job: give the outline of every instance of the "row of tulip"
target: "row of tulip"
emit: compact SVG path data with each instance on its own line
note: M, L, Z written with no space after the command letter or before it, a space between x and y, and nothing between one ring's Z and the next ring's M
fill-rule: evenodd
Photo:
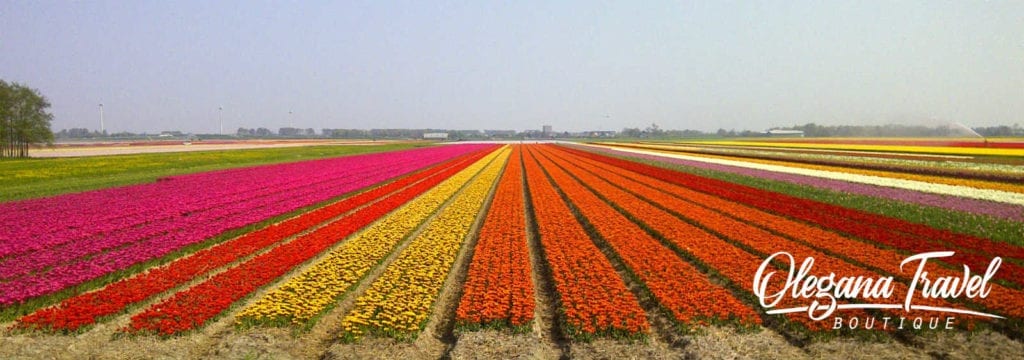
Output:
M421 166L448 159L462 152L459 147L436 147L275 165L233 169L164 178L156 182L59 196L0 204L0 226L8 230L0 235L0 258L41 250L49 250L57 246L92 238L109 236L117 232L160 220L179 221L199 212L244 200L291 189L298 189L328 181L351 181L368 172L376 173L375 169L397 166ZM335 194L326 194L327 198Z
M111 284L97 291L81 294L65 300L57 306L39 310L18 320L18 327L73 331L96 322L102 318L122 312L129 306L185 284L192 280L276 245L296 235L333 222L349 220L346 213L389 196L395 195L408 186L432 179L444 179L449 172L455 171L469 164L475 158L469 154L364 192L273 225L243 235L177 260L166 265L148 270L144 273Z
M748 284L752 275L756 273L763 258L747 251L724 239L686 221L664 208L662 204L669 204L673 199L659 187L639 182L622 174L622 170L590 159L561 152L552 151L553 156L560 158L566 169L575 176L587 180L588 185L629 216L634 221L647 227L673 247L675 251L686 256L727 280L733 289L742 293L745 298L752 299L754 295L750 291ZM810 329L819 330L824 329L828 326L822 322L815 322L800 314L790 314L789 319ZM792 299L785 299L782 304L794 307L802 305ZM769 264L773 270L784 271L773 264Z
M859 151L917 154L971 156L1024 156L1024 143L1012 141L957 141L914 139L902 139L896 140L836 138L838 139L787 139L779 141L702 141L695 144L702 145L752 146L774 148L813 149Z
M918 192L911 190L871 185L802 175L783 173L746 167L726 165L646 154L631 153L608 148L588 147L586 149L615 156L627 156L647 161L651 161L705 171L710 171L735 177L742 177L798 186L824 190L835 193L844 193L873 198L885 202L896 202L931 207L948 211L980 215L1020 222L1024 221L1024 207L981 200Z
M463 289L463 294L456 311L456 321L466 326L485 325L522 329L533 319L535 305L533 284L531 277L530 256L525 225L525 211L522 162L522 148L517 146L512 149L510 158L498 185L484 222L479 232L478 240Z
M76 240L70 244L58 245L44 251L37 251L15 256L0 264L0 279L11 280L33 273L37 276L47 276L47 269L58 272L62 271L99 254L117 257L124 253L137 253L140 249L151 248L152 244L189 233L193 239L201 239L217 234L217 228L205 225L212 223L245 223L262 216L264 212L272 214L279 211L277 208L290 202L307 198L318 192L335 193L343 193L350 188L363 182L346 182L338 187L323 188L318 186L308 186L301 189L262 189L266 194L247 198L227 200L231 202L189 213L186 217L176 218L157 218L144 224L105 233L101 236ZM377 177L363 171L351 176L365 176L372 179ZM375 173L387 174L389 169L383 169Z
M1016 257L1021 257L1024 253L1021 247L1000 241L993 241L989 239L976 236L971 236L933 228L925 225L913 223L889 217L882 217L859 211L819 203L820 202L782 194L776 194L772 196L781 196L792 204L812 205L826 210L826 214L832 211L841 212L846 217L851 217L859 222L875 223L886 229L899 229L903 232L919 235L923 240L930 241L936 239L969 249L976 249L991 253ZM664 153L653 153L639 154L629 151L607 150L610 154L631 156L636 155L640 158L646 160L732 173L738 167L718 167L702 161L679 160L678 156L668 155ZM772 192L761 190L747 186L736 185L725 181L714 181L714 185L731 186L735 187L743 192L751 191L755 194ZM1007 204L1001 204L1007 212L1016 213L1018 218L1024 216L1024 208ZM771 178L775 172L767 171L736 173L741 175ZM943 196L948 200L957 204L961 202L972 202L970 198ZM689 179L704 179L700 181L711 181L713 180L697 176L687 175ZM587 149L595 148L604 152L605 148L593 147ZM976 213L968 209L968 213ZM776 179L783 181L787 179Z
M547 151L536 151L538 159L555 183L593 227L596 236L606 241L643 285L648 289L662 306L667 309L678 322L687 325L700 325L710 322L722 322L735 320L744 325L760 324L760 319L752 308L739 300L723 287L713 284L709 278L644 231L641 227L607 204L593 192L585 188L584 184L588 185L601 181L597 175L574 172L581 183L573 179L562 167L570 166L572 162L563 160L553 161L540 155Z
M602 334L634 334L647 331L650 326L638 301L604 255L592 241L588 233L577 220L570 209L547 178L542 167L532 157L527 156L524 161L528 193L541 249L550 272L557 295L559 313L565 326L563 330L569 337L586 338Z
M980 186L998 186L997 189L1020 192L1022 187L1012 185L1024 182L1024 171L1016 165L969 162L963 159L959 161L927 161L919 159L911 159L876 156L824 154L817 152L786 152L766 150L753 148L675 146L650 144L652 145L635 145L641 147L656 146L670 150L696 154L719 155L738 158L768 160L831 167L879 171L885 173L904 173L914 175L934 176L949 179L957 179L957 184L963 183L963 180L977 180ZM1001 186L992 182L1003 183Z
M170 334L182 332L203 326L206 322L220 314L234 303L314 257L364 227L435 186L442 180L443 175L416 184L369 206L362 208L344 221L339 221L306 234L218 274L184 291L180 292L132 317L128 332L146 331Z
M968 157L931 156L923 155L906 155L883 153L861 152L839 152L824 150L777 149L770 151L764 151L769 154L803 157L814 159L824 159L872 164L919 167L920 168L932 168L958 171L958 173L969 172L977 174L983 174L987 173L1003 175L1024 175L1024 169L1020 168L1019 161L1002 158Z
M647 185L633 181L625 181L622 186L643 193L650 197L658 197L659 204L678 216L709 230L726 239L748 249L758 256L762 258L781 250L789 252L797 259L811 257L815 259L813 274L820 276L831 273L847 276L862 276L866 278L880 278L884 275L865 267L825 253L820 250L796 240L782 236L723 214L715 208L698 205L696 200L685 198L685 194L675 194L679 187L667 187L665 183ZM921 299L916 303L936 307L951 307L949 303L941 299ZM910 293L907 284L897 282L893 284L894 291L899 294ZM872 303L888 303L889 299L870 298L862 300ZM858 247L844 249L844 252L857 251ZM600 173L605 174L610 170L606 168ZM663 196L665 192L676 196ZM893 312L897 317L899 312Z
M787 216L848 234L876 243L914 253L955 249L958 254L955 262L965 264L974 268L986 268L993 255L1024 260L1024 248L987 239L940 230L898 219L880 216L860 211L735 184L595 154L587 152L579 152L592 158L654 177L661 180L715 195L731 201L747 204L778 214ZM1005 263L996 277L1020 285L1024 276L1024 269L1014 263Z
M315 264L243 309L236 317L236 322L245 325L264 324L309 326L318 316L334 306L337 299L345 294L391 253L406 238L496 156L492 153L474 163L372 225L340 245Z
M267 197L257 201L226 205L182 221L177 225L168 225L174 230L141 240L131 240L130 236L82 240L82 248L93 248L117 244L116 249L87 256L76 261L63 262L46 270L14 278L5 282L4 286L13 289L0 294L0 304L7 305L61 290L131 266L138 263L163 256L181 248L214 236L228 229L240 227L376 183L444 160L479 148L479 146L454 147L441 151L430 151L422 162L418 162L416 155L406 153L395 155L391 160L378 165L372 173L358 172L354 175L344 175L344 169L339 170L339 179L308 186L302 190L284 191L279 196ZM81 255L70 247L38 253L51 258L66 258L65 253ZM4 263L34 265L10 259ZM188 188L195 184L182 180L182 188ZM132 230L121 234L133 234ZM236 170L239 175L245 174Z
M356 301L354 307L344 318L341 323L343 338L357 338L367 333L381 334L401 338L414 338L424 326L459 253L509 157L508 150L502 150L493 160L454 200L429 222L421 233L411 240L408 246L399 255Z
M822 177L833 178L838 175L844 177L849 181L890 184L889 186L907 186L915 190L982 199L992 201L1003 202L1020 205L1024 205L1024 187L1018 181L1008 182L1000 182L918 174L914 173L866 169L834 165L825 165L808 162L800 162L785 160L768 159L756 156L715 155L683 146L653 145L632 144L624 147L645 150L663 151L687 158L695 157L706 161L729 164L742 163L758 168L763 168L799 174L817 174ZM682 155L688 152L696 152L692 155Z
M911 279L899 266L908 253L880 248L871 243L861 242L804 222L796 221L707 194L601 163L594 163L594 168L610 178L618 177L624 181L622 185L654 202L664 205L681 212L690 210L697 205L746 223L794 239L804 246L829 253L833 257L849 259L859 264L868 266L907 282ZM1024 293L1018 290L1005 287L999 284L992 284L992 291L989 297L971 300L984 307L1011 317L1024 318ZM941 266L931 261L926 268L930 275L961 277L963 272ZM960 260L955 256L953 261ZM691 203L685 205L682 201Z

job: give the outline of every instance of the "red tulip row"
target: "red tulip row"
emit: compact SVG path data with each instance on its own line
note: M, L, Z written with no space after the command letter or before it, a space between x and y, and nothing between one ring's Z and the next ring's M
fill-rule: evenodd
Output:
M625 284L610 263L596 246L547 178L541 167L532 156L525 156L524 163L531 204L543 253L550 270L560 302L560 311L566 326L564 330L569 336L586 337L602 333L615 334L620 333L633 334L646 331L649 327L644 313L634 295L627 289Z
M613 208L584 186L602 181L598 176L574 171L572 175L579 175L582 183L575 180L560 167L569 167L572 162L559 159L553 161L543 156L551 149L537 150L538 160L569 199L594 228L596 235L605 240L637 278L646 286L661 305L680 323L691 325L735 320L744 325L760 324L760 319L753 309L734 297L728 290L711 282L709 278L647 233L639 226Z
M657 199L651 199L663 204L674 203L682 199L705 207L747 223L785 235L811 247L870 266L907 281L912 274L899 269L901 262L907 255L894 250L884 249L857 241L803 222L796 221L714 196L691 190L685 187L665 182L609 165L595 162L595 167L630 179L636 182L630 189L641 189L645 186L651 189L659 189L666 193L674 195L677 199L666 199L656 192L652 192ZM1024 318L1024 292L997 284L992 284L992 290L987 297L971 300L986 308L1011 317ZM959 277L963 275L961 271L943 267L930 261L925 269L934 276L946 276Z
M149 308L132 317L128 332L150 331L168 335L188 331L202 326L209 320L217 316L237 301L281 276L367 225L431 188L490 152L493 148L478 152L465 161L448 168L438 174L404 189L368 206L361 208L348 216L342 221L338 221L297 238L216 275Z
M535 306L530 264L530 255L525 228L525 212L521 147L515 145L495 193L484 223L480 230L476 247L464 287L464 292L456 313L457 322L465 324L489 324L521 327L533 320Z
M39 310L18 320L18 327L73 331L96 322L102 317L120 313L128 306L187 283L195 278L251 255L331 219L365 205L386 197L410 185L438 176L443 176L447 169L470 163L475 154L467 154L376 188L262 229L238 237L138 275L111 284L97 291L83 294L67 299L57 306ZM346 217L334 221L346 221Z
M985 269L993 256L1024 259L1024 248L1009 244L932 228L924 225L856 210L718 180L698 176L574 149L564 149L575 154L650 176L657 179L721 197L727 200L753 206L774 213L794 218L880 244L913 253L953 250L958 251L955 257L945 259L950 263L967 265L974 269ZM996 277L1018 285L1024 285L1024 267L1005 261Z

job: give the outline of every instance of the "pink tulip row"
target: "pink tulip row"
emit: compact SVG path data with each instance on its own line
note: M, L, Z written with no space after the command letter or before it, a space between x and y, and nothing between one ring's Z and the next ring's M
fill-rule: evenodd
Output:
M0 286L6 289L0 293L0 305L10 304L57 291L166 254L217 235L227 230L244 226L392 178L474 150L480 146L461 145L429 148L387 153L187 175L141 186L140 192L155 195L130 198L123 197L124 189L110 189L121 204L90 195L96 202L70 202L52 198L37 201L62 204L65 216L55 219L43 219L26 211L21 222L52 223L59 227L74 224L76 232L84 235L71 240L56 237L52 231L43 236L12 237L0 240L0 244L18 254L0 261ZM101 224L91 226L80 218L104 218L119 223L117 227ZM33 206L24 206L28 201L17 204L25 211ZM103 211L97 211L89 204L104 207ZM34 206L43 212L49 210Z
M391 157L383 153L359 156L195 174L162 179L156 183L102 190L47 198L0 204L0 227L7 230L0 234L0 259L42 249L50 250L55 246L100 235L105 236L113 232L142 223L167 218L176 220L184 214L188 214L221 204L233 203L241 199L252 197L254 191L273 192L290 182L304 185L315 182L317 177L332 179L343 173L372 168L382 160ZM175 182L185 180L192 187L183 191ZM304 177L292 176L292 174L310 174ZM74 216L67 216L70 211Z
M362 182L353 176L369 176L380 175L380 171L361 171L334 183L321 183L302 186L280 187L276 192L260 191L253 192L253 197L236 199L231 203L221 204L191 213L187 216L175 216L156 219L138 226L132 226L81 241L57 246L45 251L36 251L17 256L0 264L0 280L10 280L56 266L58 269L79 261L84 257L113 249L120 252L129 251L133 247L145 247L154 240L190 229L202 232L206 230L206 224L212 222L235 222L243 225L250 222L241 217L242 213L257 214L276 211L266 209L271 206L288 208L294 202L302 203L308 198L315 197L317 192L328 193L344 193L348 189Z
M138 221L121 221L123 228L95 234L92 238L66 240L64 244L54 245L44 251L34 251L15 256L8 261L0 262L0 281L9 280L55 266L66 265L83 257L111 249L131 245L155 237L164 236L177 230L235 215L240 212L249 212L269 204L276 204L297 197L315 197L317 193L338 193L350 188L350 182L363 182L363 177L379 175L382 168L362 167L349 172L338 178L337 174L314 174L319 180L312 177L275 185L260 184L261 188L240 182L233 184L222 184L217 188L226 190L211 194L192 205L187 214L180 214L174 208L169 216L166 208L129 216L150 215ZM337 189L318 189L311 186L334 184ZM238 191L239 187L248 191Z

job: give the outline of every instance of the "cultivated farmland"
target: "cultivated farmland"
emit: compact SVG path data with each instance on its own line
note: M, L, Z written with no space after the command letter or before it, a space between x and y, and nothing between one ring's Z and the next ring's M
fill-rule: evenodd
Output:
M510 358L824 357L829 356L915 358L1024 357L1024 148L1015 142L788 141L664 143L454 144L395 149L314 160L159 177L154 182L0 202L0 357L255 358Z

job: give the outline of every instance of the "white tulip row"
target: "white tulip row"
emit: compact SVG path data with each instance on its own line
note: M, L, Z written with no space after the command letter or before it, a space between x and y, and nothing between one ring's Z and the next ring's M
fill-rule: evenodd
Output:
M1024 194L988 189L981 189L967 186L940 184L911 180L848 173L842 172L817 170L776 165L763 164L732 160L710 158L657 151L597 145L588 145L628 152L688 160L716 164L748 168L829 179L904 189L923 192L962 197L1019 205L1024 205Z
M851 162L884 164L902 166L910 166L931 167L968 170L1015 174L1024 174L1024 167L1006 164L981 163L965 161L934 161L892 158L864 157L845 155L798 153L744 149L714 148L708 148L713 153L726 155L733 154L739 155L750 154L761 156L772 156L799 159L822 160L834 160Z

